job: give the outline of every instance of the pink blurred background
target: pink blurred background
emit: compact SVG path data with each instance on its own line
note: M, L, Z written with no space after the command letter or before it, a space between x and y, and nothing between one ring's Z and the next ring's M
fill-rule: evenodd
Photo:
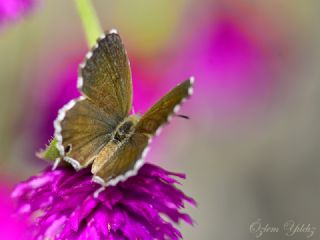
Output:
M320 215L317 209L320 201L319 183L320 179L318 142L320 135L318 124L320 117L318 106L320 102L319 37L319 3L315 1L274 1L225 0L199 1L139 0L135 1L93 1L104 29L117 28L127 48L133 73L135 111L143 113L159 98L178 83L193 75L196 79L194 96L185 104L180 113L189 116L190 120L175 118L152 144L152 149L146 160L176 171L185 172L189 177L182 188L199 202L199 208L188 210L197 222L194 228L182 227L185 239L256 239L255 233L249 230L250 225L258 219L264 224L282 227L287 220L293 220L297 223L310 224L317 228L312 239L320 237ZM6 180L0 183L6 190L0 197L10 205L8 193L14 184L42 170L48 163L36 158L34 153L45 145L53 134L53 122L59 108L70 99L79 95L76 89L77 68L87 51L83 30L73 2L58 0L37 0L35 6L21 18L5 22L0 31L0 137L0 173ZM259 239L286 239L285 232L275 233L266 233ZM306 239L306 233L296 233L289 239Z

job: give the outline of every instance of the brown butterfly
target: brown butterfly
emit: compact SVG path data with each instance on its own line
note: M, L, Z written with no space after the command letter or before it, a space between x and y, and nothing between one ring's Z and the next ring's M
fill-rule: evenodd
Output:
M181 104L192 92L193 77L180 84L163 97L142 116L129 114L132 102L132 82L130 66L126 51L116 30L113 30L99 38L94 48L87 54L84 62L80 66L77 87L83 96L72 100L60 109L57 118L54 123L57 146L62 158L77 170L91 165L91 171L94 176L92 180L103 185L114 185L135 174L142 165L151 139L170 118L175 113L179 110Z

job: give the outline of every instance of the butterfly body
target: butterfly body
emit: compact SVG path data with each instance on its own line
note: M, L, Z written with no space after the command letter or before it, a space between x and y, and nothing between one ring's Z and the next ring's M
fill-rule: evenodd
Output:
M130 116L126 118L123 122L120 123L116 129L112 139L113 142L116 143L120 144L124 142L134 133L135 127L138 122L140 118L140 116L138 115L130 115Z
M132 103L132 83L130 67L126 52L119 36L116 32L112 31L100 38L93 50L86 55L85 61L79 68L78 88L82 94L80 98L72 100L59 110L58 116L54 123L57 146L62 159L69 163L77 170L91 165L91 171L93 175L93 180L103 185L114 185L135 174L142 164L152 138L164 124L168 122L173 114L177 112L181 103L192 94L193 78L188 79L169 92L143 115L129 115Z

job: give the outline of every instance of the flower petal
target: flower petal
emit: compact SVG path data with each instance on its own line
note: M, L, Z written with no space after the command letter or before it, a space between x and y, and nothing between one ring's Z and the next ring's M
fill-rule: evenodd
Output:
M90 168L83 169L77 172L71 168L61 167L54 170L46 169L39 175L17 185L12 195L18 202L17 213L28 215L31 221L30 229L33 233L35 239L41 238L70 239L141 239L179 239L183 237L178 229L171 224L178 224L181 219L190 224L194 223L188 214L181 212L185 202L195 205L195 201L187 196L173 185L179 182L174 177L185 178L184 174L173 173L151 164L144 164L136 175L114 186L106 187L95 199L94 194L101 186L91 181L92 177Z

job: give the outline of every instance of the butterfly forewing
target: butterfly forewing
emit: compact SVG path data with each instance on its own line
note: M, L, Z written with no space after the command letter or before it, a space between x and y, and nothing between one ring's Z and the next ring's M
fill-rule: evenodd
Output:
M81 100L72 100L59 111L59 115L55 122L55 136L57 140L57 146L64 159L72 164L75 168L79 168L87 166L92 163L99 152L110 140L113 132L117 126L128 114L131 108L132 96L132 88L130 67L126 52L119 36L117 33L108 33L99 39L96 46L86 55L86 59L79 69L78 88L84 95Z
M94 47L92 51L87 54L87 58L84 64L80 66L79 72L78 87L83 94L93 101L92 102L108 113L113 112L113 114L121 118L126 117L129 113L132 102L132 86L131 73L128 58L120 37L117 33L109 33L99 39L96 46Z
M58 118L55 122L55 137L61 145L58 145L61 155L63 155L65 160L70 162L75 168L81 168L90 164L94 159L94 158L99 151L110 139L111 135L110 133L114 131L119 120L112 115L106 113L95 105L88 99L83 99L73 100L60 110Z
M176 113L179 109L181 103L185 99L192 94L192 90L193 78L191 78L180 84L163 97L155 104L145 113L137 124L136 129L137 133L144 133L150 135L154 135L159 128L164 124L169 121L169 119L173 113Z

